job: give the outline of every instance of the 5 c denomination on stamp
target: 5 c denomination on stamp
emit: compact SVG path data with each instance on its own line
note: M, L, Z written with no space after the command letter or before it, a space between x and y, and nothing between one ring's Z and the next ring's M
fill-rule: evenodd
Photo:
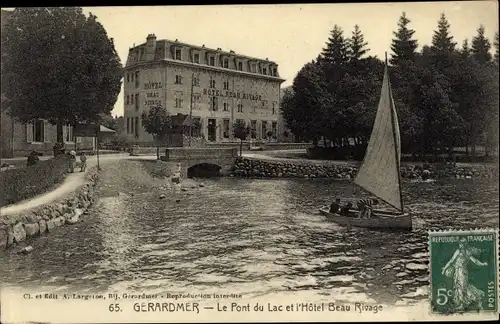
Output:
M429 232L430 274L430 301L432 313L443 314L450 314L480 312L496 312L498 308L498 230L486 229L485 230L453 231Z

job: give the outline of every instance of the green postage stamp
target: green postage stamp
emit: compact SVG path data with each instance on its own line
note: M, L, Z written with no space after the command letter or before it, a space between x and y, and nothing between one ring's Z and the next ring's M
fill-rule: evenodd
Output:
M465 231L449 231L429 232L429 238L430 296L431 312L435 314L451 314L481 312L498 312L498 279L499 275L498 264L498 230L490 229Z

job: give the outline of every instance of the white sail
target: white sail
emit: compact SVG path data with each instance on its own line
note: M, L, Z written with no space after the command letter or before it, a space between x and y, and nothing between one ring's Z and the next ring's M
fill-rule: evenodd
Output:
M400 154L401 156L399 126L396 111L394 105L388 73L387 65L386 63L381 94L377 112L372 132L363 162L355 179L354 183L401 211L403 211L403 204L401 192L400 169Z

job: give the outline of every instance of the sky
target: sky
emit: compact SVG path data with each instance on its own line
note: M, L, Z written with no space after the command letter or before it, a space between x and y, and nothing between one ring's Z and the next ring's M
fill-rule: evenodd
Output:
M375 55L382 59L386 50L390 56L390 44L399 19L404 10L411 21L409 27L415 30L414 38L418 40L420 46L429 44L441 13L445 13L451 26L451 33L460 47L464 39L470 39L476 35L477 29L482 23L485 27L486 35L493 44L494 31L498 31L498 1L452 1L436 2L302 4L244 5L155 6L103 7L83 7L85 14L92 12L106 29L109 37L114 38L115 46L123 64L125 64L129 48L144 43L148 34L154 33L158 39L170 39L196 45L204 45L210 48L221 48L226 51L233 50L237 53L274 61L278 64L280 76L286 80L281 87L286 87L292 84L294 78L303 65L316 58L323 48L334 25L339 25L344 31L345 36L350 37L355 24L358 24L370 49L369 55ZM113 115L123 115L123 87L113 111Z

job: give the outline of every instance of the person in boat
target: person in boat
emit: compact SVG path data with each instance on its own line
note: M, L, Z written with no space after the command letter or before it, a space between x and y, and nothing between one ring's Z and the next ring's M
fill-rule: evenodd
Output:
M343 216L349 216L349 212L350 210L353 206L354 205L350 202L347 202L347 204L341 208L340 213Z
M332 213L337 213L340 209L341 205L340 207L340 199L338 198L330 205L330 209L329 212Z
M357 205L359 210L358 217L359 218L364 218L371 219L373 215L373 206L374 206L378 204L378 200L376 199L361 199L358 203Z

